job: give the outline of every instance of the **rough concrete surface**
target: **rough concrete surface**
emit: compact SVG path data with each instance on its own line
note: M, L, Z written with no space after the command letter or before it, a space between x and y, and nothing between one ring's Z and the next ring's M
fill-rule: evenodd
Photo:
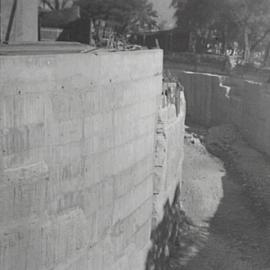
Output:
M152 174L156 115L162 89L162 50L145 51L112 53L106 52L76 54L0 56L0 175L0 270L112 270L143 269L150 239L152 212L153 183Z
M255 175L257 174L266 181L269 177L270 163L261 160L262 156L243 142L239 137L229 126L224 127L218 127L208 132L202 128L192 128L193 135L187 134L185 142L185 152L186 160L184 164L184 181L181 194L184 208L188 214L197 222L208 218L208 225L209 235L204 247L195 258L190 261L183 269L188 270L270 270L270 220L269 211L259 203L260 193L258 188L249 193L252 181L259 186L261 182L256 180ZM202 144L206 140L206 149L208 149L224 161L225 171L215 157L211 157ZM248 171L249 181L245 176ZM214 189L219 196L214 196ZM266 167L262 170L262 163ZM249 174L253 170L253 175ZM212 209L211 213L207 209Z
M176 188L182 181L182 167L184 156L184 142L183 144L184 136L184 129L186 107L184 93L181 91L180 106L180 113L177 117L174 103L160 109L158 113L156 131L154 161L154 174L153 181L154 179L153 214L152 224L154 228L162 219L164 215L164 207L168 199L171 204L173 200Z

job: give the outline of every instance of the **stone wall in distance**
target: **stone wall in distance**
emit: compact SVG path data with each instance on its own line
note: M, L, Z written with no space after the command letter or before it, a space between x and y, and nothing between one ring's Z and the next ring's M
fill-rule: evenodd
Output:
M221 76L209 74L187 72L175 69L174 73L185 87L185 94L187 102L187 118L192 121L206 126L221 125L219 124L230 123L235 125L250 144L253 147L269 156L270 152L270 89L269 84L264 84L230 76Z

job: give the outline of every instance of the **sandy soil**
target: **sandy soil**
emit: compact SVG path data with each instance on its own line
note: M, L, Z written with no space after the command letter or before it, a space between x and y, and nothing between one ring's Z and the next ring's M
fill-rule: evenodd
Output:
M202 129L189 128L185 140L184 182L182 188L182 207L197 225L208 224L209 236L204 248L186 265L185 270L262 270L270 269L270 220L267 201L269 199L266 192L268 188L267 181L269 176L270 164L261 154L250 148L242 140L235 131L228 127L218 127L208 132ZM200 141L205 141L208 150L221 158L221 161L209 153ZM259 175L260 181L255 177Z
M203 226L208 224L208 220L214 217L220 202L223 196L222 178L225 174L225 170L221 161L210 154L209 154L204 145L201 145L200 138L197 134L190 131L192 133L186 132L184 149L185 153L183 168L183 184L181 190L181 200L183 209L196 225Z

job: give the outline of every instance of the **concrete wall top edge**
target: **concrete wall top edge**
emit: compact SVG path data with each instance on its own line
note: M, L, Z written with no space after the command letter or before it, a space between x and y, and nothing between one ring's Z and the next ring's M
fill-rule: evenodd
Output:
M56 52L52 51L51 53L48 49L48 51L40 51L42 52L34 51L31 53L27 52L27 54L25 54L18 52L15 54L0 55L0 59L5 59L8 57L25 58L34 57L32 58L39 57L44 58L54 56L54 57L65 56L74 56L83 55L87 56L92 55L96 56L97 55L113 55L111 54L118 55L123 55L150 54L155 54L159 53L159 54L163 55L163 50L161 49L154 49L148 50L144 49L144 50L124 51L115 51L101 50L97 50L86 52L68 52L62 51Z
M145 50L141 51L116 52L114 53L107 52L89 53L42 55L0 56L0 85L2 94L11 94L13 88L25 86L26 82L28 88L37 84L41 85L45 82L50 82L50 84L45 83L48 91L53 90L56 84L68 84L81 89L88 88L89 86L104 85L154 76L161 76L163 68L163 50Z
M150 68L153 64L161 70L162 68L163 50L145 50L143 51L116 52L114 53L107 52L85 53L57 54L45 55L28 55L0 56L0 76L7 71L11 72L14 68L18 70L23 68L26 69L31 69L35 67L42 68L59 68L59 65L64 65L67 70L72 68L74 72L74 67L84 67L86 68L92 66L100 68L96 65L107 64L101 68L106 68L106 66L110 65L115 68L117 65L121 65L121 69L124 68L123 64L127 64L126 60L129 62L128 66L134 67L132 66L142 64L147 64ZM149 61L151 57L152 61ZM155 60L155 63L152 62Z

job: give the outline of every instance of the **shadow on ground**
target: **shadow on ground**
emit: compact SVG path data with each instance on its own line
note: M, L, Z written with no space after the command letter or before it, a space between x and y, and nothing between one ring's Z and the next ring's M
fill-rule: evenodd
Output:
M179 269L192 257L196 254L206 240L207 236L207 230L202 227L195 226L191 220L186 217L185 213L181 210L180 203L180 189L177 185L175 192L174 200L171 204L168 200L164 206L164 215L162 220L152 232L151 235L152 246L148 254L145 269L148 270L175 270Z

